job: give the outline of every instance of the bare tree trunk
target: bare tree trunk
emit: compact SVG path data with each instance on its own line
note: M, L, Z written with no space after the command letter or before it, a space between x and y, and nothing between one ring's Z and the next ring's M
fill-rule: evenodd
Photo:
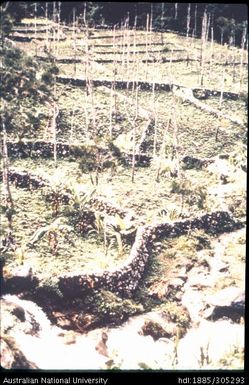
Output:
M56 52L56 56L60 55L59 54L59 50L58 50L60 38L60 32L61 34L60 27L60 23L61 7L61 3L59 0L58 4L57 13L57 39Z
M56 3L54 0L53 5L53 55L55 58L56 54Z
M220 98L219 103L219 109L221 109L223 100L224 87L225 83L226 69L226 67L224 67L224 69L222 73L221 84L220 88L221 90ZM229 61L228 60L228 47L225 48L227 49L225 62Z
M116 83L117 67L116 50L116 29L114 25L113 45L114 47L114 58L113 81L114 100L114 112L115 122L116 124L117 114L117 99L115 89L116 91Z
M209 17L210 38L210 41L207 58L208 65L207 66L207 82L209 83L212 76L212 70L214 53L213 48L214 38L213 19L213 15L210 14Z
M113 111L114 113L114 118L116 123L117 111L117 101L115 89L116 89L116 75L117 69L116 52L116 30L114 25L113 34L113 48L114 56L113 75L113 80L111 85L110 98L110 118L109 133L110 139L112 139L113 131L113 127L112 123L113 117ZM114 98L114 102L113 104L113 100Z
M153 82L153 88L152 92L153 96L153 104L154 122L154 132L153 149L153 155L154 159L156 157L157 149L157 133L158 135L157 128L157 120L158 122L157 115L158 110L157 112L158 105L156 105L155 94L155 82Z
M176 175L171 175L174 176L180 177L180 161L179 152L178 131L178 127L176 115L176 110L174 106L173 113L173 149L172 160L174 160L175 158L176 170L173 170L174 173L176 173Z
M233 83L237 82L236 81L236 74L235 59L235 52L233 48L233 57L232 61L233 69Z
M86 58L85 65L85 72L86 88L86 95L88 96L90 92L89 75L89 51L88 38L86 39L85 50L85 54Z
M205 41L207 44L209 37L209 30L211 21L211 17L210 13L208 14L207 15L207 24L205 34Z
M160 150L160 156L159 161L157 166L156 175L156 182L160 183L160 175L162 162L165 155L165 151L166 137L169 130L169 129L171 122L171 117L168 118L167 126L164 131L163 139L162 144Z
M172 88L173 94L174 92L176 96L181 98L185 101L187 101L191 103L197 107L198 108L205 111L218 117L221 117L243 127L244 127L244 124L242 120L236 117L230 116L206 104L201 102L193 96L193 92L192 89L187 88L183 87L181 90L173 89Z
M130 60L130 32L127 26L127 43L126 60L127 81L129 81L130 77L130 72L129 74L130 68L130 62L129 64Z
M122 44L122 80L125 80L125 72L126 74L126 80L127 78L127 74L128 66L127 62L128 48L128 28L127 23L128 19L126 18L124 21L123 29Z
M135 115L133 121L133 149L132 166L132 183L134 183L135 177L135 165L136 147L136 126L138 114L138 84L136 84L136 108Z
M136 27L137 19L135 19L134 27L133 42L133 74L132 78L133 80L132 90L134 94L135 88L135 83L136 79L135 75L136 71L136 55L137 57L136 50Z
M86 10L87 6L87 2L84 2L84 6L83 19L85 25L86 31L87 33L88 31L88 27L86 13L87 13ZM88 37L88 32L87 34L87 39Z
M211 32L211 40L210 55L210 71L211 71L213 63L214 55L214 30L213 23L213 19L212 17Z
M145 41L146 45L146 61L145 65L146 63L145 74L145 81L147 81L148 65L148 42L149 26L149 14L147 14L146 25L146 43Z
M224 32L223 28L221 28L221 45L223 45L223 40Z
M13 210L14 206L13 201L10 189L8 176L9 174L9 161L8 157L7 140L7 134L4 121L4 117L3 119L2 124L3 131L2 140L2 151L3 159L2 157L3 169L3 197L2 195L4 205L8 208Z
M189 36L190 24L190 17L191 7L191 3L188 4L187 19L187 23L186 34L187 40Z
M170 87L173 83L173 77L172 66L173 50L172 48L171 50L170 60L169 67L169 81Z
M49 43L49 31L48 16L48 5L47 1L45 7L45 11L46 27L46 38L45 49L46 47L45 51L47 52L50 52Z
M125 69L124 71L125 61L125 42L126 44L125 35L125 24L124 22L123 27L121 24L122 38L121 44L122 50L122 64L121 69L122 76L121 78L123 82L124 80L124 73Z
M74 77L76 77L76 21L75 12L75 8L73 8L73 43L74 59Z
M51 130L53 134L53 146L54 160L56 167L57 165L57 132L56 121L58 114L59 113L58 108L55 102L57 95L57 88L56 75L54 78L54 92L53 96L54 100L53 107L53 112L52 119ZM56 24L57 16L57 12L56 3L54 0L53 5L53 49L54 63L56 66L56 51L57 45L56 32L56 28L57 22Z
M112 139L113 131L112 118L113 120L113 81L112 84L110 92L110 108L109 125L109 133L110 139Z
M175 3L175 8L174 19L176 20L178 17L178 3Z
M138 105L137 108L137 112L136 110L138 117L139 117L143 119L151 120L153 116L153 111L148 109L143 108L143 107ZM130 105L131 107L134 106L134 102L133 98L130 98L123 94L118 92L115 89L115 95L117 99L119 99L124 102L125 105ZM106 94L110 95L111 91L110 88L104 86L100 86L97 88ZM136 76L135 74L135 76L135 87L137 83ZM113 92L114 94L114 89Z
M243 30L241 42L241 46L240 63L240 73L239 92L241 92L241 88L243 83L243 67L244 53L246 42L247 30L247 26L245 25Z
M5 213L8 223L8 230L7 235L5 239L5 246L7 247L13 243L12 232L12 219L14 211L14 205L10 189L9 182L9 164L7 144L7 133L6 131L3 113L2 118L2 127L3 131L2 138L2 168L3 182L2 201L2 205L3 205L5 209Z
M197 30L197 4L195 5L194 20L194 26L192 32L192 40L195 36L196 38Z
M129 26L130 20L129 11L126 19L127 33L127 52L126 56L127 70L127 75L128 81L130 78L130 44L130 30Z
M36 1L34 5L35 21L35 48L36 46L35 51L35 55L37 56L38 53L37 48L37 4Z
M200 85L203 86L204 80L205 68L206 50L206 45L207 29L207 25L208 21L207 18L207 14L206 9L203 16L202 24L202 28L201 47L201 57L200 62L201 68L200 81Z
M150 50L152 45L152 40L153 24L153 3L151 3L151 7L150 22Z
M52 128L53 134L53 142L54 152L53 150L54 156L54 161L56 165L57 163L57 127L56 120L59 113L59 110L55 102L54 101L53 112Z
M164 22L164 11L165 13L164 7L165 3L163 2L162 1L161 10L161 42L163 46L164 42L164 36L163 32Z

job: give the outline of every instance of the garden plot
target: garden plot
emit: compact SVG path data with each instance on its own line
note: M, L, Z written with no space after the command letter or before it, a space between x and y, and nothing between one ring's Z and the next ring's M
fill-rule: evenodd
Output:
M153 32L147 34L141 31L126 30L121 32L117 31L114 40L113 31L98 31L90 31L89 39L85 34L78 34L72 35L72 31L67 31L67 39L63 41L50 41L50 51L58 57L58 62L61 73L70 76L81 77L85 75L87 65L90 70L90 78L95 79L102 78L113 79L115 73L116 80L146 80L152 82L177 83L185 86L198 87L201 83L203 87L236 92L247 92L247 52L233 47L222 46L216 43L207 42L205 56L201 62L203 56L201 52L202 47L199 39L186 38L170 32L159 33ZM33 41L29 43L15 43L34 53L44 56L45 41L36 43ZM66 64L60 64L60 58L68 58L83 62L70 65ZM221 74L221 66L225 68ZM78 38L82 37L82 42Z
M205 170L184 170L184 176L176 179L170 175L171 168L166 158L162 163L158 174L158 164L155 160L149 167L136 167L135 172L135 180L133 184L131 181L131 166L122 167L122 164L117 164L115 170L103 169L98 175L98 185L95 186L97 195L105 198L123 208L129 210L133 210L140 219L142 223L152 222L156 220L163 220L165 217L161 218L162 212L166 212L166 218L171 216L176 219L181 216L186 217L190 217L198 213L204 213L210 210L219 209L220 201L215 196L216 192L215 188L218 189L221 182L220 177L223 171L212 172ZM80 157L77 161L72 159L69 163L65 157L64 160L60 160L61 178L71 185L79 183L89 192L93 189L92 180L89 174L94 178L96 171L93 169L90 174L82 169ZM31 170L42 174L56 175L56 169L52 160L31 159L23 160L11 160L11 167ZM233 210L239 217L243 216L243 186L242 189L237 191L240 201L234 201L235 206ZM226 206L226 199L230 209L234 206L230 198L232 193L227 190L227 199L221 197L222 204ZM231 179L231 183L237 183L233 177L227 177ZM207 178L209 181L209 186L205 187ZM180 167L181 171L185 164L181 163ZM226 165L229 167L229 158ZM196 149L196 154L200 153ZM168 150L171 151L170 145Z
M32 268L33 274L43 283L51 278L52 271L54 279L69 272L78 271L88 272L102 270L116 266L126 259L130 248L129 244L120 244L118 248L114 229L110 239L106 231L105 241L102 234L103 226L100 216L94 216L93 212L84 211L85 215L83 220L83 212L69 206L62 202L55 208L54 199L48 201L48 197L51 192L43 189L30 191L12 187L12 195L16 202L15 209L15 218L13 222L13 235L15 238L15 250L6 252L6 258L5 262L8 267L8 271L12 274L23 264ZM53 185L52 190L53 197L60 194ZM2 228L3 234L8 225L3 219Z
M57 85L59 115L57 119L57 141L71 144L86 145L96 141L104 144L112 136L115 144L123 151L131 154L133 146L133 135L134 121L136 127L136 147L144 138L144 144L142 152L146 152L150 156L155 155L159 158L164 141L163 159L172 157L176 145L180 157L187 155L203 158L212 157L220 153L221 147L223 154L228 154L233 151L238 139L245 140L245 127L237 125L224 117L218 118L207 112L200 109L188 102L175 97L171 92L161 92L137 91L137 107L136 106L136 90L122 90L112 91L102 87L93 88L90 95L86 95L86 88ZM221 111L225 116L234 116L246 123L246 112L244 103L241 99L230 101L232 100L223 99ZM46 120L43 116L44 122L35 134L33 140L43 140L46 135ZM220 97L210 97L205 100L205 104L219 110L220 102ZM136 107L139 111L135 122ZM173 136L177 133L177 145ZM48 114L44 109L39 113ZM146 130L150 121L152 126ZM15 140L14 136L9 139ZM170 118L172 122L169 126Z
M136 154L141 152L149 158L146 168L135 165L135 179L131 181L131 160L125 165L117 158L112 169L97 169L86 170L89 165L86 157L81 154L60 160L59 166L64 175L65 185L82 185L87 192L95 189L97 195L127 210L132 210L141 225L145 225L190 218L220 209L221 200L225 210L229 208L238 220L244 217L244 197L241 189L235 205L231 201L231 194L222 195L218 201L216 189L221 183L221 175L208 172L205 168L186 170L181 160L186 156L209 159L219 155L232 156L238 139L244 140L244 126L240 126L201 110L187 101L183 101L171 92L158 91L152 85L156 83L177 84L199 88L202 75L203 86L212 90L238 92L242 90L241 84L246 66L241 67L238 73L234 73L235 63L239 63L241 52L230 51L215 44L213 48L215 52L212 62L207 55L205 63L200 62L201 48L199 40L187 39L172 33L145 33L129 31L118 32L114 42L112 31L94 31L88 40L84 34L77 36L77 46L69 30L65 41L50 41L50 48L58 59L59 74L86 80L87 86L56 85L58 114L56 121L56 141L67 145L104 146L110 141L124 154L131 155L135 146ZM92 271L97 268L103 269L117 266L128 257L132 244L126 244L121 257L117 238L107 244L98 232L97 224L88 235L82 238L68 218L68 207L63 206L55 213L40 191L32 191L35 212L23 218L21 214L22 199L20 191L16 187L13 193L17 202L16 229L21 234L21 225L25 229L31 224L24 236L17 239L19 251L22 242L27 243L39 226L47 226L57 219L62 219L60 236L52 234L49 238L42 237L40 241L34 244L34 250L27 252L26 261L34 257L38 264L35 269L42 275L41 266L49 253L51 266L61 275L76 270ZM235 113L245 123L246 117L244 102L241 98L232 101L227 100L224 93L224 99L211 96L204 100L208 106L218 109L224 114ZM18 159L11 161L11 166L47 174L53 179L57 165L53 160ZM46 41L15 44L39 55L44 50ZM45 121L49 111L42 111L44 122L33 139L42 141L46 132ZM117 89L115 83L119 80L128 80L132 89ZM47 207L38 224L31 220L42 210L41 204ZM136 89L135 84L139 80L149 85L150 90ZM64 63L59 60L67 57L82 61L82 63ZM31 195L24 191L23 196L28 207L31 203ZM226 63L226 79L221 76L219 67ZM112 89L101 84L101 79L111 80ZM101 86L92 86L97 79ZM44 138L53 143L53 136ZM102 59L111 62L99 64ZM186 62L176 62L186 57ZM10 259L15 264L14 253ZM207 178L209 186L205 187ZM62 251L65 258L61 260Z
M103 336L109 336L108 347L125 325L118 326L134 314L141 325L134 328L135 319L128 320L134 330L129 337L153 339L162 353L162 363L130 365L118 363L119 352L105 356L104 368L137 368L182 369L188 360L184 357L176 364L176 355L181 356L181 346L185 343L189 355L188 332L195 332L199 323L209 323L217 334L219 318L214 319L216 306L225 307L218 294L230 293L225 306L229 305L229 320L223 323L240 328L244 312L243 294L238 305L233 293L243 293L245 278L246 166L247 80L247 52L213 42L184 37L170 32L161 33L127 29L113 30L78 29L41 22L38 28L27 20L27 24L12 32L21 34L29 40L12 42L44 65L39 68L38 76L55 65L60 71L51 75L51 102L35 106L35 122L26 127L25 114L20 113L12 118L19 120L12 132L6 132L6 168L1 174L3 191L6 186L6 169L14 205L13 214L7 206L2 208L3 293L15 302L10 294L18 294L17 305L30 299L43 308L52 323L61 327L60 339L67 334L62 329L69 329L67 345L74 345L74 332L82 333L104 325ZM202 342L192 345L197 352L193 368L205 367ZM236 368L243 366L243 341L240 351L234 342L234 355L239 352ZM172 348L172 355L165 360L168 351L161 349L162 345ZM9 328L4 342L15 335ZM145 349L139 344L137 359ZM119 334L127 346L126 334ZM55 33L60 28L62 40ZM199 331L206 337L206 328ZM29 103L22 106L25 112ZM224 362L217 367L227 367Z
M198 151L200 157L212 156L218 153L221 145L229 146L229 143L235 143L236 135L243 137L244 133L244 129L229 121L223 118L217 118L208 113L200 110L189 103L178 100L171 93L163 92L157 92L153 93L146 91L139 91L137 97L138 112L137 131L137 142L148 119L156 120L157 130L157 149L159 150L168 121L171 117L173 108L175 111L179 134L179 145L181 146L182 141L187 144L182 145L184 151L188 150L187 138L192 149L191 143L195 143L196 136L198 135L198 144L203 143L210 142L210 154L207 145L200 147ZM71 98L67 97L69 89L62 93L61 105L66 106L68 101L68 110L73 105L71 111L75 111L74 117L68 115L68 127L73 125L73 134L77 139L78 114L81 114L82 130L86 129L87 123L86 118L90 119L92 127L93 118L95 119L96 129L96 133L100 129L107 134L111 127L119 145L130 151L132 147L131 134L127 138L127 134L132 131L132 121L136 112L135 99L135 91L126 91L122 90L112 91L104 90L99 87L94 88L92 97L86 97L84 89L73 87L70 92ZM225 99L222 103L222 107L221 112L228 116L236 116L246 123L246 112L243 100L231 101ZM219 108L220 99L216 97L211 97L205 101L208 105ZM216 131L224 126L218 139L216 137ZM152 129L150 140L153 144L154 139L154 129ZM172 127L169 127L169 134L172 134ZM192 155L198 155L195 151Z

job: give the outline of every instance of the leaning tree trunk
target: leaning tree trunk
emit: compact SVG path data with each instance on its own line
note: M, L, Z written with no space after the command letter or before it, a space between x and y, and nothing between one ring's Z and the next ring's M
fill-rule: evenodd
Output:
M240 119L234 116L229 116L229 115L218 110L204 103L199 101L198 99L193 96L193 90L189 88L177 86L173 86L172 91L175 95L183 100L193 104L194 105L198 108L217 117L223 118L243 127L244 127L244 122Z

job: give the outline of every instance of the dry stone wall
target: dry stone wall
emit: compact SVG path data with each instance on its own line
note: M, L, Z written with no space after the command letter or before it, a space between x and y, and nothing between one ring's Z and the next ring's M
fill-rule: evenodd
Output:
M54 143L40 140L41 141L15 142L7 142L8 153L10 157L15 158L21 159L30 158L54 158ZM86 155L87 147L57 142L56 144L57 158L66 158L71 156L75 158L79 158ZM149 167L152 157L142 153L135 155L135 165L141 167ZM120 152L119 160L123 165L128 166L132 164L133 154L129 153ZM98 148L98 150L102 155L106 156L112 152L105 148Z
M156 240L161 240L170 237L177 237L188 233L191 231L201 229L210 233L214 234L233 231L244 226L239 222L235 222L228 212L222 211L218 211L213 213L203 215L200 217L179 221L172 223L164 223L152 226L151 225L138 227L135 240L128 258L123 264L115 269L111 269L92 273L80 272L78 271L65 274L59 277L59 288L63 294L71 296L79 296L84 295L84 292L91 290L105 289L115 293L123 297L131 297L133 293L136 289L145 271L148 260L152 254L153 242ZM20 188L29 187L31 184L37 188L42 187L49 183L36 176L23 172L19 172L10 170L10 181L16 183ZM111 205L109 202L96 198L92 198L91 205L102 211L112 215L117 213L123 216L126 214L125 210Z
M137 287L144 273L148 260L151 255L154 240L170 237L175 237L186 234L190 231L198 229L202 229L208 232L215 233L221 233L229 231L233 231L241 227L241 224L233 220L229 213L223 211L219 211L210 214L206 214L200 217L174 223L174 224L165 223L154 226L143 226L138 228L136 238L129 256L125 264L119 267L115 270L106 270L101 272L89 274L81 273L70 273L60 277L59 282L60 291L69 295L81 295L85 290L94 289L105 289L113 292L123 297L131 297L133 292Z
M224 91L224 92L217 90L213 90L198 88L192 89L194 96L198 99L202 99L204 94L205 96L204 98L212 97L210 96L220 97L222 92L222 97L225 99L237 100L241 96L237 93L228 92ZM134 84L142 90L152 90L154 87L156 91L164 91L168 92L172 91L173 87L177 87L182 89L186 89L188 88L177 84L159 83L147 82L139 81ZM64 84L70 84L74 86L86 86L86 81L85 79L66 76L57 76L57 82ZM115 80L115 89L133 89L134 85L133 86L133 81L125 81ZM113 86L113 82L111 80L103 79L93 79L92 83L94 87L105 86L110 88Z

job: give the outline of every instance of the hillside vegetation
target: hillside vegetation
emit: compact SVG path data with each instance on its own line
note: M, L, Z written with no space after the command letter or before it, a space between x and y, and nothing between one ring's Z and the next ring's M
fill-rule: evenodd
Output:
M233 44L221 44L214 40L208 13L204 11L200 35L179 33L154 29L149 15L146 29L131 27L128 22L108 29L94 28L85 20L81 21L74 12L72 24L61 23L59 9L55 7L52 17L25 18L17 24L5 23L2 40L1 98L2 151L1 258L3 277L4 311L9 312L9 303L33 312L40 319L43 310L51 323L66 333L75 333L72 344L83 338L92 340L95 329L102 328L109 337L106 353L89 361L89 369L226 369L243 369L243 342L234 342L243 332L243 301L240 295L245 285L245 263L247 92L248 53L246 49L247 37L243 35L241 46ZM215 346L206 341L199 347L200 339L193 334L194 343L200 357L189 362L184 349L194 330L208 335L218 331L222 322L229 324L234 341L215 355ZM2 329L7 351L14 349L8 338L13 338L27 360L44 369L48 367L18 338L18 321L7 319ZM129 362L123 346L115 346L115 333L120 333L121 339L130 330L135 333L140 349ZM156 357L154 361L142 356L143 344L153 347ZM161 355L158 343L160 339L168 341ZM219 296L224 291L227 302L223 304ZM39 306L38 311L29 305L29 300ZM15 368L15 359L5 365ZM55 337L60 341L65 334ZM206 356L202 354L205 345Z

